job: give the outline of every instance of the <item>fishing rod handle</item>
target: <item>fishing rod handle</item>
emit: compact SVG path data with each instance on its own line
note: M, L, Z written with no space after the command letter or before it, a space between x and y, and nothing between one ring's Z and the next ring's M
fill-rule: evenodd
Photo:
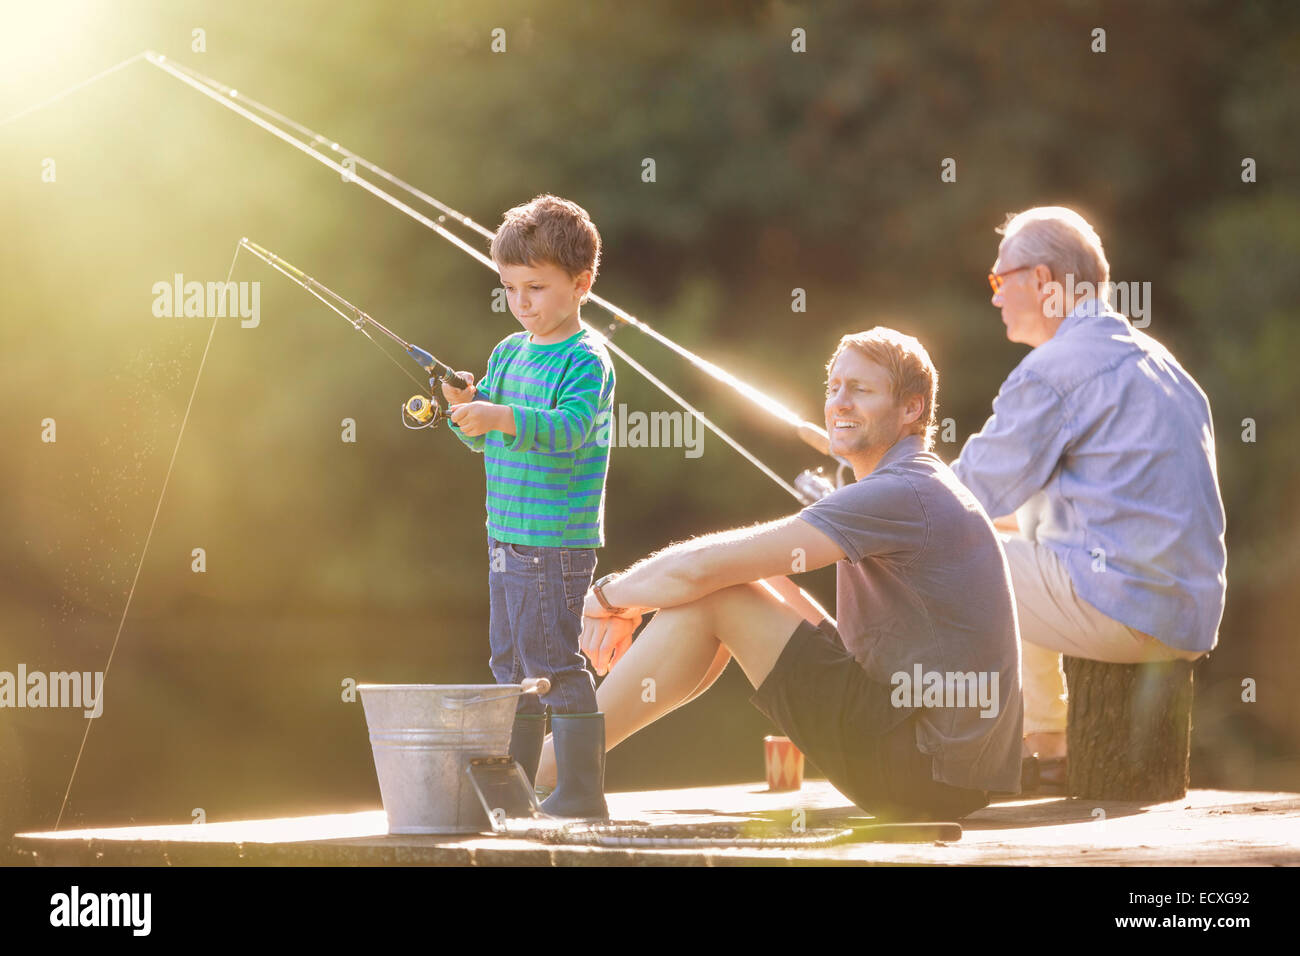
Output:
M796 429L799 438L812 447L823 454L829 455L829 437L825 429L806 421L799 424Z
M465 390L471 388L471 383L449 368L444 367L445 371L440 377L442 381L459 390Z
M452 369L423 349L412 345L407 347L408 354L429 373L435 377L431 381L432 386L434 379L443 381L460 390L468 389L471 385Z
M436 387L440 384L445 384L452 388L463 390L470 390L475 388L474 384L462 378L455 373L448 369L446 375L436 374L429 379L430 390L436 392Z

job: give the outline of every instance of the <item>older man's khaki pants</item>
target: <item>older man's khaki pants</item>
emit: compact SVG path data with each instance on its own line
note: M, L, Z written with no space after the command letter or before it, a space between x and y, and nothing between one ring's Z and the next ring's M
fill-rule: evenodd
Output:
M1015 535L1001 535L1010 566L1022 642L1022 685L1025 707L1023 734L1066 731L1067 699L1061 654L1114 663L1137 663L1175 659L1194 660L1203 654L1170 647L1150 636L1115 621L1077 595L1063 561L1048 547Z

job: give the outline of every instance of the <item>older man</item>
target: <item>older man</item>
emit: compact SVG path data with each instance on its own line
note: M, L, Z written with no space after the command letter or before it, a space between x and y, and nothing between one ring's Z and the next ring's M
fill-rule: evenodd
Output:
M582 645L599 674L609 673L597 692L609 747L706 690L734 656L756 691L752 699L852 801L876 815L917 819L959 818L988 803L989 792L1018 790L1022 707L1019 686L1019 652L1009 573L995 530L984 511L931 451L937 376L924 348L914 338L879 328L844 337L829 364L825 412L831 452L850 462L857 480L797 514L771 523L684 541L596 583L585 600ZM837 563L838 628L783 575ZM599 816L605 811L598 779L560 787L550 804L567 816ZM544 786L554 781L554 756L548 746L536 779ZM644 612L659 610L634 644L631 637Z
M1080 215L1064 207L1037 207L1008 218L989 279L1009 339L1032 348L1003 384L984 428L966 442L952 470L1003 528L1019 530L1004 541L1013 579L1023 648L1026 754L1038 753L1052 784L1064 780L1066 700L1060 653L1119 664L1199 656L1215 647L1226 591L1225 517L1217 483L1212 421L1207 397L1168 350L1108 306L1109 266L1098 234Z

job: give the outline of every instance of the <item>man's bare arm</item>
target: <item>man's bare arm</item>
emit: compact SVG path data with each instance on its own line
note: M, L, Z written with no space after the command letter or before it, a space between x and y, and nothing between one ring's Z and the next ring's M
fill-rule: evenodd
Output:
M793 515L767 524L715 533L675 544L635 564L601 590L612 605L639 611L685 604L726 587L823 567L846 557L838 545L823 532Z

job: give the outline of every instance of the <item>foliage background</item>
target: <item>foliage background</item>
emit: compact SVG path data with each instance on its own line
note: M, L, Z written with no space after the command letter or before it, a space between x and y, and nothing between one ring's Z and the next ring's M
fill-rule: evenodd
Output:
M124 3L7 4L0 46L0 116L7 116L146 47L174 57L318 129L484 223L543 190L571 197L589 209L606 242L598 292L815 420L823 362L842 332L886 323L922 337L941 371L940 416L955 419L959 441L939 448L951 459L1025 350L1006 342L984 282L1005 213L1048 202L1075 206L1099 228L1117 279L1152 283L1151 333L1169 346L1212 398L1228 524L1230 590L1220 647L1198 672L1193 785L1300 789L1300 667L1297 660L1297 349L1300 7L1257 0L803 4L382 3ZM62 825L188 820L197 806L213 819L378 805L361 708L340 701L340 681L488 681L481 466L448 435L403 431L395 409L413 388L388 362L308 296L245 253L232 278L262 281L260 328L220 322L111 669L102 716L90 733ZM0 130L1 396L0 670L104 669L209 332L208 320L154 318L151 285L175 275L221 280L241 235L273 249L455 366L478 369L514 320L487 308L496 278L440 239L142 62ZM788 514L791 500L710 434L698 460L672 450L624 449L613 455L602 570L614 570L682 536ZM618 748L609 758L610 789L755 779L765 723L734 666L712 693ZM75 712L0 710L0 833L53 826L85 728ZM624 331L618 341L791 479L816 454L649 340ZM665 399L621 365L618 400L635 409L669 408ZM809 575L809 587L831 602L833 572ZM358 421L357 444L339 442L341 418ZM191 548L206 548L208 572L190 572ZM957 159L957 183L939 181L942 158ZM1241 182L1242 157L1257 160L1258 183ZM792 288L807 290L808 312L790 312ZM57 419L58 442L39 441L44 417ZM489 52L494 27L507 30L507 53ZM1106 28L1107 52L1090 52L1092 28ZM657 183L640 181L642 158L656 159ZM807 53L790 51L793 28L807 30ZM1258 702L1241 702L1244 678L1257 681ZM40 181L44 158L56 159L57 182ZM1240 440L1245 417L1257 422L1257 442ZM193 29L205 29L206 51L191 50Z

